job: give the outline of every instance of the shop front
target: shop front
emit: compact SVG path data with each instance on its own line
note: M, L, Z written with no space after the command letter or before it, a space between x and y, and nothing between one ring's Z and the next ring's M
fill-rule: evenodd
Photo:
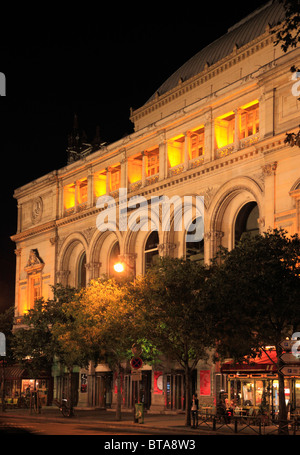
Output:
M227 375L225 401L227 407L243 409L245 410L253 408L257 412L264 413L276 418L279 411L279 389L278 374L276 364L272 362L260 363L259 361L251 364L244 364L224 363L221 369L222 373ZM300 377L286 377L284 381L285 402L290 412L297 412L300 408ZM264 356L261 361L267 361Z
M4 368L4 371L1 375L1 379L4 376L4 394L3 393L3 381L1 380L1 391L0 398L2 404L2 396L4 395L5 403L10 406L27 406L30 397L33 391L38 391L41 405L45 406L50 404L52 400L52 395L53 389L51 376L45 372L39 375L39 377L35 379L31 378L27 370L19 366L9 366Z

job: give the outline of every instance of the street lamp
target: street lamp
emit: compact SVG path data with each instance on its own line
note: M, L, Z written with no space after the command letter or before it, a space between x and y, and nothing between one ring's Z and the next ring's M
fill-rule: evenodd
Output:
M116 272L121 273L123 272L125 268L124 269L124 264L121 262L119 262L115 264L114 265L113 267Z
M118 273L122 273L127 270L125 269L129 269L132 271L133 277L134 279L136 275L136 254L126 254L126 258L125 255L119 255L118 260L118 262L113 265L114 270Z

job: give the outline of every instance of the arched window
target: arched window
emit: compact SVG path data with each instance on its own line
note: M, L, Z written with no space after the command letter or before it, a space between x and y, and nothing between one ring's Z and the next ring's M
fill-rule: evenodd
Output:
M204 235L203 218L198 216L190 225L187 231L185 240L186 244L186 259L193 261L197 261L204 264L204 242L203 233Z
M145 272L151 265L155 264L155 261L158 257L159 252L158 251L158 247L159 241L158 232L156 231L152 231L148 238L146 243L144 252L145 254Z
M86 253L84 252L81 256L79 261L78 268L78 288L81 288L86 286Z
M235 224L235 244L241 240L242 240L243 236L247 234L254 236L259 234L259 229L258 222L259 214L258 207L256 202L249 202L242 207L238 214Z

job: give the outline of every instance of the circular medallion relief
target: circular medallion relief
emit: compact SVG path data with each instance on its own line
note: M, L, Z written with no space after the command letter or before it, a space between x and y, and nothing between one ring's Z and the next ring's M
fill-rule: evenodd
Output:
M32 205L32 211L31 216L33 224L34 223L36 223L41 220L43 208L43 202L41 197L38 197L34 199Z

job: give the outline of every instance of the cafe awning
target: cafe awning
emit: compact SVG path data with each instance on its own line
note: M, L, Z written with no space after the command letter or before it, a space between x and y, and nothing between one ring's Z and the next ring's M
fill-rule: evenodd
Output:
M4 371L5 376L5 380L22 379L25 375L26 372L25 369L18 366L13 366L9 367L6 367Z
M248 362L236 363L232 361L224 363L221 367L221 372L226 374L239 372L250 373L256 373L260 372L269 373L277 373L277 367L276 363L277 363L276 351L268 351L268 355L262 351L261 355Z

